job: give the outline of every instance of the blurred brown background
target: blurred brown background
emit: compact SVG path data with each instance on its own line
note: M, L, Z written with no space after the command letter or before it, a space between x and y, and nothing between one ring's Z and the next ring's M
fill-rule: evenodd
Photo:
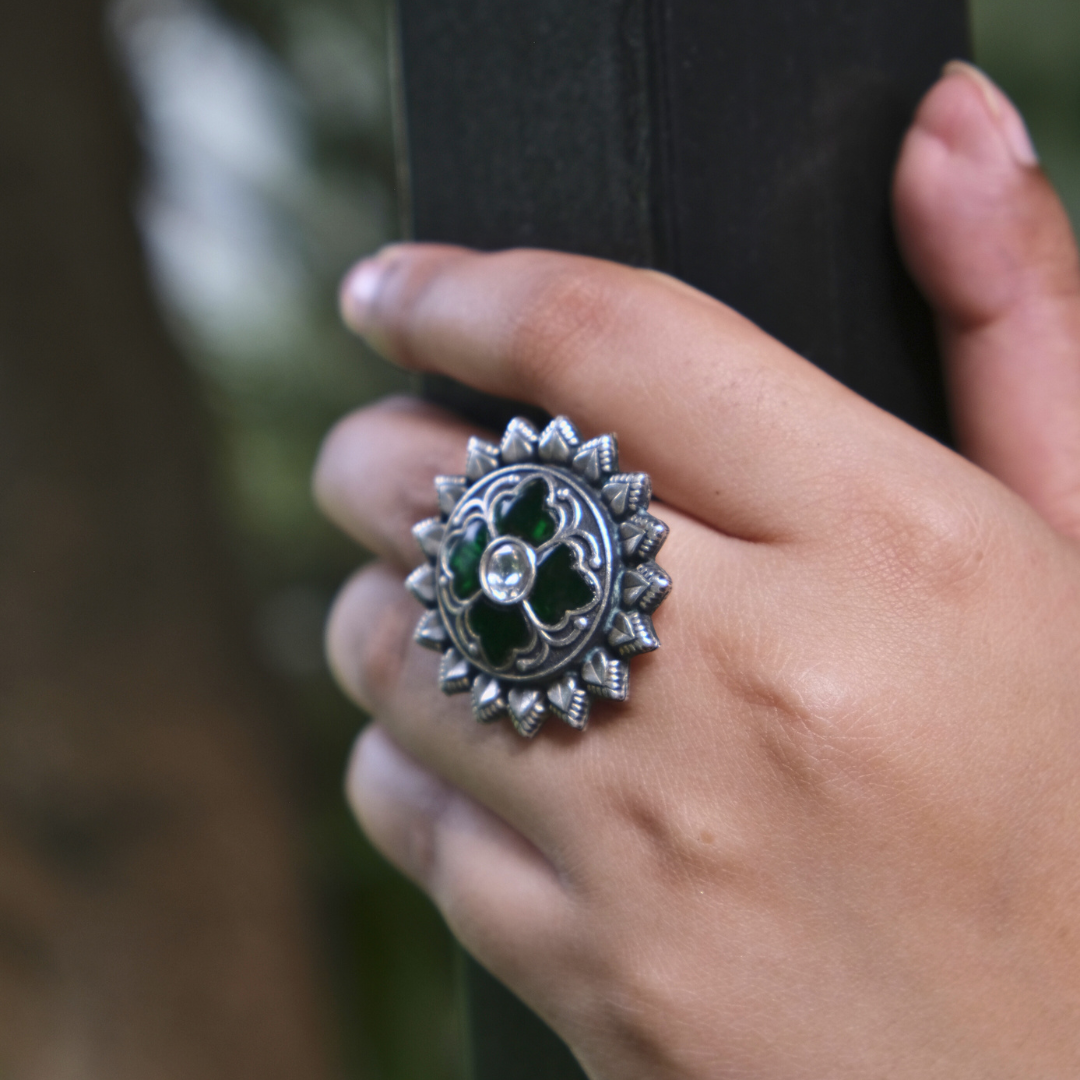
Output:
M0 1080L345 1077L367 1080L451 1080L462 1076L450 941L430 905L372 852L350 822L339 788L345 755L362 718L332 687L321 657L321 625L336 586L364 556L319 519L309 502L308 475L322 433L340 413L405 384L336 324L334 286L350 261L397 235L384 0L63 0L48 6L10 0L0 10L0 900ZM1073 0L974 0L976 56L1023 107L1050 176L1080 218L1080 6Z

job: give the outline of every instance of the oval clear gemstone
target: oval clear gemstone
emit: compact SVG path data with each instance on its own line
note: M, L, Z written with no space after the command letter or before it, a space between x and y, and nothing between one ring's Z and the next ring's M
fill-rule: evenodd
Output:
M526 596L532 583L534 569L528 553L522 544L512 541L505 541L498 544L490 551L485 559L482 573L484 590L491 599L501 604L516 603Z

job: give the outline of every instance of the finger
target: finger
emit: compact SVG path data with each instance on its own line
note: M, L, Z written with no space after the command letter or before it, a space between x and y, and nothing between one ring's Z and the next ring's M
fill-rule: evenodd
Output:
M683 743L690 771L704 748L729 747L730 777L708 776L709 787L725 783L733 794L744 786L749 734L738 725L717 725L716 719L739 695L744 652L760 649L763 609L787 602L770 583L779 576L761 563L789 558L787 550L720 539L703 526L666 509L672 528L664 563L686 579L690 565L696 567L694 589L676 589L653 616L662 652L634 658L629 702L593 701L587 738L551 717L535 740L523 740L507 722L476 724L468 694L449 696L437 692L438 655L413 644L411 635L423 608L404 591L400 574L383 564L367 567L352 579L336 601L329 622L327 642L331 665L345 691L375 716L410 755L490 809L528 839L571 880L588 871L579 860L582 837L597 843L596 830L609 830L627 814L625 791L644 791L653 780L662 787L669 777L645 778L661 741L671 753L671 721L678 715L677 740ZM692 670L716 685L712 692L687 696L687 677ZM720 612L711 597L725 597Z
M569 800L558 806L548 806L549 794L568 779L554 759L563 759L578 733L554 724L543 739L526 744L507 723L475 724L468 694L447 696L437 692L438 655L415 645L412 635L423 608L405 591L400 575L383 563L361 569L345 587L334 604L327 628L327 652L336 680L355 701L379 719L406 751L440 776L498 814L554 862L558 862L567 823L573 816Z
M1076 248L1065 211L1039 168L1020 116L1002 92L978 70L956 63L924 99L904 145L897 171L894 196L898 233L908 264L936 312L951 386L955 425L964 453L1018 492L1054 525L1080 536L1080 276Z
M566 938L572 907L551 864L515 830L461 791L437 777L403 752L380 726L373 724L358 739L349 766L346 785L348 798L361 825L374 845L433 899L457 938L482 964L526 994Z
M463 473L467 439L476 431L438 408L409 398L394 398L349 415L332 429L321 449L313 478L316 501L330 518L372 552L405 567L417 565L423 557L412 532L413 524L438 512L433 480L440 473Z
M836 484L828 463L865 461L866 445L857 453L844 450L868 442L858 433L878 412L725 306L665 276L604 262L548 252L518 251L486 255L431 244L395 246L354 271L343 287L343 309L350 322L406 366L445 373L488 392L534 401L553 413L567 413L590 434L616 430L629 467L646 467L664 501L700 516L725 531L748 539L784 534L818 513Z

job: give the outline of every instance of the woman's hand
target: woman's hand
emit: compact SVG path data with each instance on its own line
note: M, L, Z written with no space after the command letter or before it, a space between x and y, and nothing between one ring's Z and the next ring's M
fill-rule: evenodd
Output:
M1066 218L1031 155L1021 121L1002 96L968 69L953 68L925 100L905 144L896 179L897 223L909 263L937 312L966 461L855 396L725 306L663 275L544 252L480 255L441 246L396 246L353 272L343 295L349 321L397 362L570 415L588 435L615 429L626 468L648 470L671 533L660 559L676 586L655 617L663 650L635 660L628 704L597 703L585 736L552 721L529 743L505 724L475 725L466 699L437 692L436 657L410 643L420 609L402 588L403 571L420 561L409 527L435 511L433 475L462 468L469 428L432 408L398 400L350 416L326 440L316 487L327 513L383 559L345 587L328 631L332 662L343 687L376 718L356 746L348 792L370 838L433 897L464 946L555 1026L596 1080L680 1078L1059 1077L1080 1076L1080 276Z

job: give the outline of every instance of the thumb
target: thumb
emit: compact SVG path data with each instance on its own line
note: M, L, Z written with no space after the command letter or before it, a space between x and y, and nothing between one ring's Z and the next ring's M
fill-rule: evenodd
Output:
M1040 169L1021 117L1003 93L977 68L954 61L923 100L902 149L894 184L894 207L899 240L908 265L936 313L951 393L954 423L963 453L1018 492L1055 527L1080 539L1080 263L1066 212Z

